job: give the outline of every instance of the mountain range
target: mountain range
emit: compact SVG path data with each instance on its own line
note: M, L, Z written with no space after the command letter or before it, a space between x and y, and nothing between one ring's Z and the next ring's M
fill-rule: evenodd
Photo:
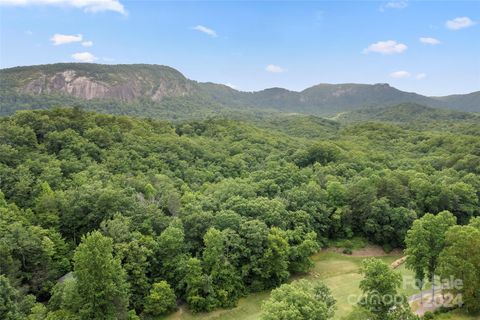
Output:
M196 82L187 78L180 72L170 67L158 65L137 64L127 65L110 65L83 63L59 63L47 65L17 67L0 70L0 114L9 114L21 109L47 108L58 105L71 105L88 106L93 109L100 110L107 108L117 109L117 113L132 113L151 116L153 108L169 114L194 112L205 109L212 114L224 110L277 111L322 116L332 116L340 113L371 108L378 108L405 103L412 103L428 107L441 108L471 112L480 112L480 91L471 93L438 97L429 97L414 93L401 91L387 84L320 84L298 92L280 88L271 88L255 92L242 92L221 84Z

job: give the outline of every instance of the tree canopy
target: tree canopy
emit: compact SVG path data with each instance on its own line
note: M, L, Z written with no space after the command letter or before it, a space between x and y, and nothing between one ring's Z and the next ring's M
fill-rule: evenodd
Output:
M313 123L311 118L303 117L282 121L279 127L276 119L254 119L247 117L238 120L219 118L174 122L86 112L79 108L56 108L50 110L22 111L0 120L0 272L19 295L18 301L31 294L47 308L36 307L37 314L45 313L52 319L76 319L78 310L85 317L101 313L105 316L143 314L147 305L147 297L163 296L167 290L157 292L154 285L166 282L175 295L175 301L185 301L190 309L197 312L235 306L242 295L278 287L292 275L307 272L312 265L310 256L331 240L360 236L387 249L404 247L407 231L413 226L412 233L437 235L432 226L446 231L454 219L461 225L479 216L480 164L480 139L474 125L455 124L443 131L441 122L437 128L407 127L389 123L362 122L339 126L326 120ZM446 243L440 237L434 241L418 241L418 273L432 274L438 263L433 254L439 255ZM56 280L73 271L74 278L59 284ZM418 217L433 222L429 228ZM433 244L431 251L421 247ZM93 292L98 299L90 302Z

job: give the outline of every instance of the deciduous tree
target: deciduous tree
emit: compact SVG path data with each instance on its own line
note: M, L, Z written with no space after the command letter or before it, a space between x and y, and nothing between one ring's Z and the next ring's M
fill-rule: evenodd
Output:
M94 231L83 237L81 242L75 251L74 260L74 272L76 280L76 287L80 301L80 308L79 312L83 319L119 319L126 318L128 305L129 291L125 272L121 266L120 261L113 257L112 239L104 236L99 231Z

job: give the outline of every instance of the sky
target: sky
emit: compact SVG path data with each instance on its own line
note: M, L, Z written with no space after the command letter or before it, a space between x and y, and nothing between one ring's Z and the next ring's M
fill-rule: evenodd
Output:
M61 62L91 62L107 64L121 64L142 63L167 65L177 69L189 78L197 81L221 83L243 91L255 91L273 87L281 87L298 91L320 83L387 83L399 89L434 96L480 91L480 1L409 1L403 0L381 1L214 1L68 0L0 0L0 68Z

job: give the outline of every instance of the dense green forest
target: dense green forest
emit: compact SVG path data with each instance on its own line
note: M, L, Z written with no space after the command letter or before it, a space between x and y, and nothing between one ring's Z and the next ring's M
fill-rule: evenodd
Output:
M0 120L0 238L2 298L8 300L8 310L1 310L5 319L118 319L155 316L175 309L178 301L196 312L235 306L239 298L249 293L278 287L292 275L307 272L311 266L310 256L331 240L361 236L388 249L405 247L405 235L414 221L428 213L450 212L459 224L467 224L472 217L480 215L480 136L460 128L454 132L416 130L385 123L365 122L336 127L329 121L317 122L315 128L310 117L297 117L291 131L288 125L275 119L262 125L244 121L221 119L172 123L163 121L92 113L76 108L50 110L22 111ZM311 133L324 127L324 137Z

